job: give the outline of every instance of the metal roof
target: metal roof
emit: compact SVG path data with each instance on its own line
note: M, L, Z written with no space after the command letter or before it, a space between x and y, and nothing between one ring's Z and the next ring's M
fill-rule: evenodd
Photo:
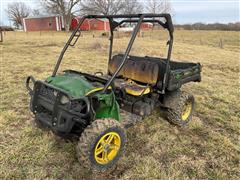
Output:
M58 17L61 15L42 15L38 16L30 16L22 19L33 19L46 18L54 17Z

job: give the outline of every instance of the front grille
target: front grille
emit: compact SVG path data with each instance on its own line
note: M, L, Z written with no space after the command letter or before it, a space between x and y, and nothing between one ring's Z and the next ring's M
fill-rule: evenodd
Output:
M47 86L43 85L40 90L40 95L41 95L53 102L56 100L56 95L57 91L52 88L51 88Z

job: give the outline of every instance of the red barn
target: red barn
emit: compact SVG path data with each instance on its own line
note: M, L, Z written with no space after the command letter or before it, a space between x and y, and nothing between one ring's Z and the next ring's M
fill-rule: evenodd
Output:
M75 30L77 28L78 24L81 19L78 17L74 17L72 20L70 30ZM88 19L85 19L83 23L80 28L80 29L84 31L89 30L90 30L90 26L89 21Z
M152 23L142 23L140 27L142 31L143 30L150 29L154 26L153 25Z
M39 16L35 17L31 17L23 18L23 27L25 32L30 31L61 31L64 27L63 19L62 16Z
M82 30L102 30L106 31L110 30L110 28L109 21L106 19L85 19L83 23L80 28ZM71 30L73 30L77 28L78 23L80 20L80 18L78 17L74 17L76 18L73 18L71 25Z
M106 19L91 19L90 21L89 19L90 26L90 30L103 30L107 31L111 29L110 28L109 21Z
M90 30L90 26L89 19L85 19L83 23L80 28L81 30L85 31Z

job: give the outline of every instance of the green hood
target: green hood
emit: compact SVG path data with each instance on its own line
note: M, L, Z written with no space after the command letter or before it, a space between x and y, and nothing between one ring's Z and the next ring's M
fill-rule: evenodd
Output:
M95 89L95 87L87 81L87 80L84 76L74 75L65 74L63 75L58 75L54 77L48 77L46 81L50 84L58 88L63 90L69 94L71 96L75 98L79 98L85 96L86 93L94 89Z

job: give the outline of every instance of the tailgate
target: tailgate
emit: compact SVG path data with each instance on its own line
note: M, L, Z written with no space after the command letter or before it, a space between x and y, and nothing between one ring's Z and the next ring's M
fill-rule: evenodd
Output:
M184 68L179 68L172 70L171 68L169 79L168 88L166 88L170 91L172 91L179 88L184 84L192 81L193 82L200 82L201 80L201 67L200 63L182 63ZM187 69L186 66L186 65L188 65Z

